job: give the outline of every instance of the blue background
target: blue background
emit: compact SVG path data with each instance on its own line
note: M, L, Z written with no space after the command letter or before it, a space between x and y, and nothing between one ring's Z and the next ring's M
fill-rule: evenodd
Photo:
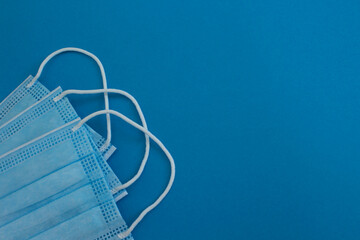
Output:
M113 0L103 1L10 1L0 0L0 72L1 80L0 97L4 98L30 74L35 75L42 60L53 51L66 46L81 47L94 53L102 60L107 72L110 87L126 90L136 96L142 106L150 128L170 149L177 163L177 177L172 191L163 203L142 222L134 232L135 239L245 239L249 240L276 239L360 239L360 13L360 1L309 0L299 1L242 1L238 0L128 1ZM64 54L50 62L40 80L43 84L52 89L60 85L65 89L92 89L101 87L100 74L94 62L77 54ZM142 178L129 190L129 196L117 204L125 218L130 224L143 208L154 200L166 184L169 173L169 164L159 150L154 146L148 166ZM113 118L113 142L119 149L109 162L123 182L134 174L143 154L144 142L142 135L118 119ZM70 96L71 101L82 117L103 108L102 96ZM112 96L111 107L137 120L133 106L120 97ZM89 122L92 127L105 134L104 117Z

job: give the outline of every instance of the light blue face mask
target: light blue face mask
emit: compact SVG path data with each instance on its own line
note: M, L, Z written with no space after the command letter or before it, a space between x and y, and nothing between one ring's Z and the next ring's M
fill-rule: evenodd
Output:
M66 98L58 102L54 102L52 99L62 92L60 86L58 88L37 101L32 105L22 111L0 127L0 155L1 155L33 139L79 117L78 116L70 103ZM110 144L108 147L104 148L106 142L104 138L89 127L87 126L94 141L102 153L105 160L106 160L112 155L116 148ZM16 111L20 111L20 106L16 106ZM25 106L21 103L21 107Z
M30 77L25 81L3 101L0 107L4 112L2 120L6 120L9 115L14 117L0 127L0 155L4 154L9 151L37 137L77 118L78 116L66 98L64 101L54 102L53 98L62 91L59 87L51 93L37 81ZM114 153L115 147L86 125L97 147L101 150L103 158L106 160ZM121 183L108 165L101 163L103 166L104 173L111 189L119 188ZM105 74L102 64L97 57L83 50L73 49L64 49L54 52L58 54L67 51L79 51L93 58L98 63L102 73L104 86L106 88L107 86ZM113 194L117 202L126 195L126 191L119 191ZM30 103L34 103L22 112L19 112ZM52 54L45 60L48 61L57 54ZM44 62L40 67L41 71L45 65ZM106 93L105 101L107 104L108 98Z
M121 114L108 109L108 104L105 104L106 110L92 114L71 128L73 121L15 149L0 157L0 186L7 186L3 192L4 197L0 197L0 206L4 206L6 210L0 209L0 221L3 221L0 228L0 240L3 235L8 239L33 239L37 240L54 239L90 239L97 240L130 238L130 234L143 217L160 203L169 191L173 183L175 175L175 166L172 156L161 142L147 130L146 122L139 106L134 98L126 92L114 89L108 89L104 84L104 89L83 91L77 90L68 90L56 97L55 102L59 101L69 93L84 94L103 93L106 99L108 91L127 96L135 105L142 121L143 127L132 121ZM101 157L89 135L89 131L84 125L86 121L99 114L106 114L108 126L108 136L106 143L108 144L111 137L110 124L110 114L114 114L145 133L146 141L146 149L144 158L137 174L129 181L113 191L120 191L138 179L144 168L147 159L149 147L149 137L157 143L169 159L171 166L170 180L165 190L155 202L145 209L128 229L120 215L114 201L110 195L101 201L112 200L105 202L98 201L98 205L94 206L86 204L88 200L76 203L76 200L91 199L89 190L85 195L81 189L86 186L94 186L96 174L86 182L80 172L86 172L86 167L95 168L93 164L85 164L90 158L95 165L106 161L98 161ZM34 85L47 61L52 57L64 51L82 51L91 54L83 50L70 48L57 51L50 55L42 64L36 77L26 87L30 87ZM102 186L108 186L104 180ZM102 174L104 170L97 173ZM27 227L29 221L31 226Z
M49 94L50 91L38 81L44 68L49 61L56 56L62 53L69 52L77 52L85 55L93 59L97 64L100 70L102 78L103 83L103 87L106 91L107 87L107 81L105 71L103 66L100 60L93 54L89 52L82 49L76 48L63 48L49 55L42 63L39 68L38 72L34 78L30 76L22 83L7 97L0 103L0 126L1 126L19 114L23 111L37 102L44 97ZM99 139L99 135L93 131L91 131L94 135L97 144L104 142L103 146L101 146L101 151L107 151L109 157L109 150L111 138L111 128L110 115L107 115L107 132L108 136L105 142L101 139ZM109 101L107 92L104 92L105 108L107 111L109 108Z
M109 201L91 209L67 221L57 225L54 227L28 240L47 240L51 239L72 240L118 240L122 239L125 240L132 240L133 238L130 234L125 237L121 235L126 233L128 229L116 205L113 201Z
M60 88L58 88L41 99L21 113L14 117L0 128L0 155L43 134L71 121L78 117L74 109L66 98L60 98L56 100L59 95L63 94ZM100 149L103 149L102 154L106 161L113 152L115 148L110 145L107 145L107 142L94 131L86 125L92 134L92 138L96 140L95 142ZM149 154L149 138L145 135L146 143L146 148L144 158L141 167L135 177L125 184L123 188L130 186L133 183L139 178L142 172ZM116 178L111 169L108 165L103 167L109 171L105 173L111 189L117 189L121 187L120 181ZM146 128L146 122L139 105L131 95L119 89L117 93L130 99L136 107L143 124ZM59 53L67 51L73 51L72 47L71 49L64 49L57 51L49 56L42 64L37 75L39 77L43 68L52 57ZM33 80L23 83L24 87L20 87L20 89L29 89L28 85L33 86L39 85L39 82ZM127 192L117 192L114 196L116 201L120 200ZM99 64L103 77L104 87L107 87L106 82L105 73L102 65L99 61ZM96 57L85 51L85 53L97 61L99 60ZM106 90L104 88L104 94L108 100L108 97ZM85 50L80 50L76 49L76 51L83 51ZM106 148L103 146L109 146Z
M49 93L49 90L42 85L42 84L38 82L34 83L31 87L27 87L29 83L34 79L30 76L22 83L7 97L0 103L0 125L2 125L21 112L30 106L38 101Z
M97 238L87 238L93 236L104 237L121 232L126 231L127 227L117 208L98 161L96 151L85 127L81 127L77 132L72 130L79 120L75 120L8 153L0 158L0 183L1 187L0 210L0 240L5 235L7 240L40 239L99 239ZM51 237L55 232L57 237ZM72 228L76 230L69 232Z
M105 202L107 198L105 197L98 201L99 205L90 208L94 202L90 196L90 188L82 187L42 206L11 222L0 228L0 233L4 236L17 236L9 239L17 240L24 239L40 240L55 239L66 239L70 240L83 239L90 239L94 240L105 239L132 239L130 234L136 226L144 217L149 212L157 206L165 197L171 189L175 176L175 166L173 158L161 141L145 128L141 126L119 113L111 110L107 110L94 113L80 121L75 121L65 126L58 130L43 136L41 140L37 140L23 147L26 155L32 155L47 144L51 149L51 145L59 141L70 136L79 137L85 129L83 126L85 122L94 117L101 114L114 114L145 133L158 144L168 158L171 166L170 180L165 190L155 202L145 209L128 229L113 200ZM66 171L69 176L56 172L63 177L78 176L79 172ZM102 183L100 188L105 188L106 184ZM80 146L85 146L83 141ZM88 167L89 164L82 164ZM95 180L95 185L99 185ZM35 221L32 223L27 223L30 221ZM76 134L80 131L80 135ZM17 150L12 154L16 154ZM93 161L95 165L97 161ZM90 185L94 185L91 181ZM44 185L42 182L38 184Z
M0 155L4 154L9 151L38 137L52 130L60 127L78 118L78 116L67 99L67 97L55 102L54 98L58 96L62 91L59 87L41 100L37 102L5 124L0 129ZM121 186L121 183L108 165L107 163L102 163L106 179L108 182L110 189L115 189ZM98 136L90 127L86 126L93 137L97 138L97 149L104 144L104 139ZM111 145L101 153L105 160L113 153L114 147ZM121 192L116 192L114 196L115 200L118 201L127 194L123 191Z
M6 123L28 108L42 99L50 93L48 89L39 82L37 80L31 87L27 87L33 80L33 76L29 76L26 80L17 87L5 100L0 103L0 127ZM96 143L102 151L107 158L110 157L116 148L107 143L103 137L93 130L90 131Z
M60 130L56 130L47 137L42 136L9 152L0 157L0 197L0 226L8 222L13 220L25 212L30 211L49 201L52 197L66 194L66 189L70 187L76 187L77 181L70 178L58 178L53 181L57 186L47 183L42 183L41 186L48 186L40 188L34 184L37 180L44 179L48 175L63 168L92 154L97 160L107 183L111 188L113 194L117 197L121 198L127 193L123 190L118 191L117 188L122 188L118 179L104 160L96 148L94 143L89 135L88 131L85 126L82 131L75 135L69 130L61 126ZM37 142L34 145L33 141Z
M170 179L164 191L153 204L149 205L145 210L143 210L139 216L131 225L126 231L111 235L109 235L109 238L110 239L117 239L117 237L121 239L128 237L140 221L151 211L160 204L160 203L166 196L169 192L173 184L175 177L175 165L174 160L170 153L161 141L150 132L148 130L146 127L141 126L120 113L112 110L102 110L104 111L99 111L92 114L80 121L76 126L72 128L72 131L75 132L82 128L85 123L96 116L104 114L111 114L116 116L122 119L134 127L143 132L156 143L165 154L169 161L171 169ZM71 222L67 222L62 229L54 229L53 231L49 231L48 235L42 235L46 237L40 239L46 239L47 236L49 240L50 239L55 238L57 234L63 231L70 229ZM87 93L100 93L106 90L97 90L83 91L75 90L78 94ZM95 233L91 233L91 237L87 238L96 240L108 238L99 238ZM86 216L81 216L75 221L82 222L87 222ZM109 89L105 91L111 92L120 93L121 91L114 89ZM71 93L70 89L67 93L63 93L59 98ZM77 239L82 235L77 235L76 238L69 237L65 239ZM87 226L82 226L86 229L89 230ZM71 236L71 230L70 233L66 236ZM93 226L93 223L89 224Z

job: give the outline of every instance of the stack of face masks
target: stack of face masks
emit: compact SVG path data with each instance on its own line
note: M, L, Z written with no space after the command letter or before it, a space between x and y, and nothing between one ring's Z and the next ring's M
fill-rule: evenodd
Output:
M38 73L34 78L30 76L11 93L0 105L0 240L38 240L61 239L73 240L84 239L91 240L132 239L131 233L144 216L158 205L168 193L173 183L175 175L175 166L172 156L162 143L147 128L146 122L140 107L135 99L129 93L115 89L108 89L104 68L98 58L92 54L84 50L76 48L63 48L48 56L41 65ZM125 189L135 182L140 176L146 164L149 153L149 138L159 145L169 160L171 167L171 173L169 182L165 190L155 202L143 211L129 228L126 224L115 204L128 194ZM100 67L103 80L103 89L91 90L70 90L64 91L59 87L51 91L38 81L43 69L48 61L58 54L70 51L80 52L94 59ZM110 115L114 115L122 119L145 134L146 145L144 158L136 175L123 185L107 163L116 148L111 144L111 126ZM97 94L104 93L105 105L105 110L96 112L81 120L67 98L67 94ZM109 93L120 94L130 99L134 104L139 114L142 126L136 123L120 113L109 109ZM92 118L106 113L108 135L106 140L85 123Z

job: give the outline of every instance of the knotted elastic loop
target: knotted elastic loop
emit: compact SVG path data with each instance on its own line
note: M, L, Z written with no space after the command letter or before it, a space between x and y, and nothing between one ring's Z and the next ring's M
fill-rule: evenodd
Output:
M148 213L160 204L160 203L166 196L170 190L173 184L175 177L175 165L174 160L170 153L159 139L146 129L122 114L118 112L111 110L102 110L89 115L78 123L72 130L75 131L77 130L84 124L89 120L99 115L105 114L109 113L118 117L122 119L126 122L148 135L163 151L169 160L171 168L171 172L169 181L167 186L164 191L156 201L145 209L131 225L128 229L129 230L117 235L121 239L128 237L137 225L145 216Z
M33 79L26 87L28 88L32 87L42 74L44 68L49 61L56 56L62 53L67 52L76 52L81 53L88 56L94 60L96 62L100 69L103 82L103 87L106 91L107 87L107 81L105 71L103 66L100 60L93 54L85 50L79 48L69 47L67 48L63 48L56 51L51 54L42 62L36 75ZM101 149L99 150L104 151L110 145L111 139L111 125L110 114L106 114L107 124L107 138L105 143ZM108 93L104 91L105 109L109 111L109 102Z
M135 98L130 94L124 91L116 89L106 89L108 90L101 89L97 89L95 90L67 90L63 92L58 96L54 98L55 103L56 102L60 100L64 97L70 94L93 94L104 93L105 91L109 93L114 93L122 95L129 99L134 105L135 106L141 121L141 123L146 130L148 129L146 121L143 113L140 106ZM129 181L122 185L112 190L113 195L114 194L123 189L127 188L140 178L141 174L142 174L148 159L149 155L150 145L149 136L145 134L145 143L146 141L145 153L142 161L138 171L134 177L132 177Z

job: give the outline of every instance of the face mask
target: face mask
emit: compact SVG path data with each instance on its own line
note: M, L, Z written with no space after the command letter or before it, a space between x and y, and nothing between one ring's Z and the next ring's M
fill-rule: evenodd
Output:
M89 209L67 220L57 224L35 236L30 238L32 240L39 240L56 239L58 238L71 240L76 239L90 239L94 240L105 239L132 239L130 234L140 221L164 199L170 190L175 178L175 166L173 158L161 141L145 128L132 121L120 113L110 110L104 110L92 114L77 123L76 124L69 125L73 134L83 129L83 124L95 116L103 114L112 114L121 118L136 128L144 132L162 149L169 160L171 168L170 180L165 190L155 202L145 209L128 229L126 225L113 201L106 202L98 206ZM45 223L52 222L47 220L48 216L47 211L40 211L43 209L38 209L35 213L25 216L22 220L26 222L44 217L46 218ZM5 225L3 234L7 236L10 233L15 234L15 230L9 231L12 229L23 229L17 225L13 226ZM51 209L58 204L62 206L67 202L65 198L71 196L67 196L61 198L62 202L52 202L45 206L46 209ZM81 203L73 207L77 209L86 204ZM34 228L25 228L29 230ZM74 199L78 199L78 197L74 197ZM0 228L0 232L4 229ZM20 238L12 238L15 239L22 239Z
M134 103L140 115L143 127L134 122L117 112L110 110L101 111L93 114L83 120L71 129L72 133L81 132L87 128L82 125L93 117L102 114L106 114L108 120L111 113L123 119L146 134L146 152L138 173L131 180L126 183L129 187L141 174L147 159L149 147L149 136L159 145L169 159L172 171L170 176L170 180L163 194L151 205L142 212L128 230L119 213L113 200L94 207L87 210L76 211L79 215L74 216L67 220L62 219L64 211L59 212L61 220L47 230L49 227L42 227L43 231L30 239L58 239L60 235L62 239L92 239L96 240L105 239L117 239L122 238L131 239L130 234L137 224L142 220L145 215L159 204L168 193L173 183L175 175L175 167L174 162L170 154L163 144L153 135L147 129L145 120L142 114L141 110L136 101L132 96L120 90L112 89L105 89L101 90L91 90L87 91L73 90L65 91L53 100L59 101L66 95L71 93L82 94L103 93L106 97L108 92L115 92L126 96ZM44 219L43 223L52 223L54 220L46 220L48 216L53 214L47 214L46 207L50 204L56 204L49 208L52 209L58 204L62 206L67 203L71 203L73 201L66 201L66 197L73 191L65 190L63 195L55 195L55 200L49 197L44 201L32 205L15 218L4 226L4 232L1 232L0 236L11 236L11 228L14 234L15 229L19 229L15 223L24 217L28 217L24 222ZM22 158L29 155L32 155L31 151L26 151L18 158L12 158L7 161L3 162L0 156L0 186L6 185L1 182L2 171L7 172L12 168L20 163L24 165ZM59 178L53 181L55 183L66 177L65 172L70 176L72 172L68 170L67 166L72 164L68 164L58 170L56 175L46 179L46 181ZM43 169L43 167L38 168L33 164L29 164L24 169L29 170L24 174L25 178L29 178L31 172L37 172L33 170ZM43 137L53 134L55 134L56 130L53 131L14 150L7 154L12 154L21 148L32 144ZM29 186L36 182L40 188L47 188L37 180L34 181L26 186ZM36 80L41 73L43 67L46 63L46 59L39 70ZM47 143L62 141L59 136ZM39 145L34 148L35 152L47 145L43 143L44 146ZM20 236L30 236L25 234L12 239L25 239ZM77 209L81 205L87 206L85 204L78 204L77 207L70 209ZM63 152L67 151L69 147L63 147ZM117 190L123 189L126 186L122 185ZM53 148L48 146L46 152ZM84 146L84 142L77 146ZM60 203L56 201L61 199L63 201ZM67 158L65 155L59 159ZM70 123L62 128L65 128L72 123ZM57 217L53 217L50 219L57 219ZM34 84L33 80L29 85ZM108 141L111 134L108 134ZM50 160L50 165L54 164ZM45 175L40 179L45 179ZM35 187L35 191L40 190ZM29 194L19 194L27 196ZM40 209L45 209L41 213ZM32 197L30 193L29 198L31 199ZM76 141L71 143L75 145ZM73 175L80 175L75 173L75 171ZM30 227L29 229L34 229L34 227ZM34 205L36 208L31 209ZM60 49L58 52L64 51ZM46 166L46 161L42 161L45 163ZM35 214L32 212L38 212ZM55 216L57 214L53 212ZM80 160L74 161L79 162Z
M116 237L123 239L129 237L131 233L140 221L151 211L160 204L160 203L166 196L169 192L173 184L175 177L175 165L174 160L170 153L160 140L156 137L144 127L131 120L122 114L118 112L111 110L102 110L104 111L99 111L92 114L82 120L74 127L72 129L73 132L77 132L87 121L99 115L106 114L111 114L116 116L122 119L134 127L143 132L153 140L161 149L169 160L171 171L170 178L168 183L164 191L155 202L142 211L138 218L136 219L128 229L121 232L120 233L112 232L108 235L109 238L101 238L90 230L89 226L81 225L83 226L78 228L78 232L82 230L91 232L87 239L117 239ZM61 232L67 232L66 239L76 239L83 235L76 235L75 234L76 238L72 238L73 231L77 230L71 227L71 222L67 222L62 225L62 229L57 227L49 231L44 233L43 238L36 239L52 239ZM88 216L81 216L72 223L81 222L86 222L88 217L99 218L100 213L93 213ZM104 90L95 90L91 93L98 93ZM81 91L78 93L88 93L92 91ZM106 91L110 92L111 91L115 92L118 91L109 89ZM93 223L89 224L92 226ZM102 235L104 237L107 235Z
M6 186L8 179L6 175L10 175L18 181L13 182L14 186L6 196L1 198L0 221L1 221L0 236L7 236L7 239L55 239L48 236L56 230L63 227L67 221L75 225L67 228L78 228L83 224L87 224L83 227L80 237L87 239L88 233L83 233L86 228L100 237L108 229L114 230L118 229L125 231L127 227L117 209L96 157L96 151L91 147L85 126L77 132L71 131L79 119L36 139L1 158L0 186ZM70 234L65 231L61 233L57 232L57 239L79 239L72 237L66 237ZM25 161L24 156L30 156ZM29 172L23 172L24 168ZM96 215L96 221L92 221ZM19 208L18 203L23 207ZM18 189L20 185L24 186ZM23 184L29 182L31 184Z
M77 116L67 99L63 99L55 100L62 90L58 88L39 101L34 104L14 118L10 121L4 124L0 131L1 139L0 151L4 152L33 138L63 123L69 122ZM98 161L105 176L105 178L113 193L116 201L117 201L127 194L123 189L127 186L130 186L141 175L142 168L134 178L127 182L125 186L121 186L120 182L111 169L104 161ZM37 204L27 204L20 201L11 208L7 208L7 211L4 211L2 221L5 223L21 215L22 213L37 207ZM10 194L16 191L16 185L6 184L2 185L11 186L9 189L1 189L4 191L0 195L0 199L7 199L7 202L15 202L17 196L21 195L30 196L32 191L31 187L25 188L21 187L21 180L19 186L17 186L20 190L17 195L12 195L14 198L5 198ZM138 111L143 124L146 128L146 123L140 107L134 98L128 93L119 90L119 94L123 95L131 100L135 105ZM91 129L87 126L84 126L94 134L92 137L96 139L99 147L100 143L105 143L103 139ZM146 135L146 150L143 163L145 163L147 159L149 151L149 139ZM17 169L17 172L26 171L26 164L24 169ZM8 173L4 178L12 179ZM36 173L34 179L27 181L30 182L36 180ZM10 154L8 153L1 157L2 158ZM26 180L22 185L27 185ZM10 165L7 162L4 166ZM106 157L108 152L104 152ZM21 173L14 174L20 176ZM51 200L51 196L47 200ZM33 172L31 170L27 172ZM144 164L142 164L143 169Z
M116 93L125 97L129 99L135 106L140 118L143 127L147 130L147 125L144 116L140 107L138 103L134 97L128 93L124 91L116 89L111 89L110 92L107 87L107 83L105 71L103 66L99 59L93 54L81 49L75 48L63 48L49 55L42 63L35 77L27 86L30 87L37 83L37 79L41 76L43 70L47 63L55 56L61 53L71 51L79 52L88 56L95 60L98 65L100 69L103 82L103 89L99 90L68 90L63 92L58 96L54 98L54 102L60 101L64 97L69 94L92 94L103 93L105 100L105 110L109 110L109 104L108 93ZM124 189L128 187L134 183L141 175L145 167L149 155L150 145L149 138L145 133L145 143L146 143L144 156L139 169L132 179L127 182L121 186L116 187L119 191ZM104 146L99 150L104 151L105 149L109 149L111 137L111 131L110 114L108 113L106 114L107 122L107 128L108 136ZM104 154L106 160L109 154Z
M19 217L26 212L31 211L49 202L52 198L64 195L68 189L76 188L86 180L84 174L79 174L72 177L61 175L57 176L52 173L62 170L68 173L74 171L67 167L91 155L97 160L100 169L104 172L109 171L103 167L107 164L102 158L98 151L94 148L94 144L85 127L77 134L73 134L67 126L72 124L72 122L66 125L34 140L11 151L0 157L0 196L0 225L3 225ZM109 174L105 179L110 186L112 184Z
M30 76L22 83L6 98L0 104L0 125L5 123L25 109L38 101L43 97L49 93L49 90L44 87L41 83L37 82L29 88L26 87L34 78Z
M67 99L62 99L65 101L54 102L52 99L61 93L60 86L58 88L41 99L11 119L0 127L0 155L1 155L33 139L65 124L66 123L78 118L77 114ZM102 149L105 143L105 139L89 127L85 126L89 129L91 135L99 150ZM107 160L117 148L111 145L102 151L103 157Z
M116 204L110 201L99 206L93 208L67 221L57 225L54 227L28 240L47 240L51 239L72 240L82 239L97 240L117 240L122 239L129 240L133 240L133 238L130 234L123 238L121 235L127 232L127 227L117 208Z
M5 123L0 128L0 155L1 155L37 137L62 125L78 117L71 105L67 100L56 103L49 99L62 90L58 89L51 93L40 83L30 76L0 104L1 113L0 124L12 117L12 120ZM39 78L44 67L49 60L56 55L64 52L73 51L79 52L91 57L97 62L100 68L103 81L104 88L107 88L107 82L103 66L96 56L88 52L81 49L70 48L66 48L55 52L45 59L40 68L36 78ZM110 144L108 140L105 141L102 137L86 125L95 143L102 153L103 158L106 160L112 155L116 148ZM113 189L120 187L121 183L107 164L102 164L105 176L108 181L110 188ZM127 194L124 190L114 193L115 200L118 201ZM108 97L105 93L105 104L108 108ZM112 135L108 133L108 139ZM111 132L110 126L107 131Z
M5 153L42 135L52 130L60 127L78 118L78 116L67 99L65 97L60 101L55 102L54 98L62 92L60 88L57 89L14 118L5 124L0 129L0 155ZM121 183L107 163L100 162L110 189L115 189L121 186ZM102 154L106 159L113 153L113 147L110 145ZM126 196L126 192L116 192L114 196L115 200L119 201L122 197ZM104 140L101 138L99 143L103 143ZM97 145L97 149L103 145ZM86 128L91 129L87 125ZM91 136L94 138L95 134Z
M62 95L60 87L58 88L31 106L26 110L19 114L10 121L4 124L0 129L0 155L43 134L64 124L78 117L75 111L67 99L56 100L58 94ZM110 145L106 148L100 147L101 146L107 146L106 141L95 132L90 127L86 126L89 130L98 147L103 149L102 153L105 160L109 158L115 149L114 147ZM149 154L149 138L145 134L146 145L145 154L140 168L137 174L128 182L123 185L123 189L135 182L140 176L143 170ZM117 89L117 93L126 97L133 102L138 112L143 125L146 129L146 122L140 107L135 98L126 92ZM42 71L47 62L55 55L67 51L75 51L71 48L69 49L62 49L48 56L41 65L36 78L40 77ZM76 51L87 54L97 61L102 73L104 85L104 87L107 87L104 69L101 63L95 56L83 50L76 49ZM109 181L111 189L116 188L121 188L120 183L116 177L112 177ZM27 80L24 84L23 82L21 89L26 89L26 86L36 86L40 84L36 81L32 80L29 84ZM119 192L114 196L117 202L125 193ZM115 176L108 165L103 167L110 170L108 176ZM105 88L103 94L109 99ZM76 94L80 92L76 90L69 90Z
M63 48L49 55L42 63L35 77L30 76L7 97L0 103L0 126L4 124L32 105L34 104L47 95L50 91L38 81L44 68L49 61L54 57L62 53L67 52L77 52L88 56L94 60L98 65L100 69L103 83L103 88L107 90L107 81L105 71L103 66L100 60L93 54L82 49L76 48ZM102 147L101 145L101 151L109 151L109 149L111 138L111 130L110 115L107 115L107 132L108 136ZM105 109L109 109L109 101L107 93L104 93ZM97 133L95 137L99 140ZM100 141L96 143L104 142Z

